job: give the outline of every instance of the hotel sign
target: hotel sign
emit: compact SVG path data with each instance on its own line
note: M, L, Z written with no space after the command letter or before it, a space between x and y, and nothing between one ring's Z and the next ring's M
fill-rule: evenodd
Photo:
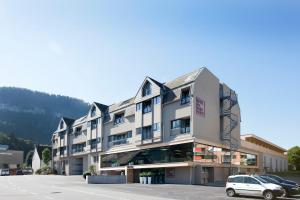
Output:
M194 161L198 161L202 159L202 157L203 153L202 148L198 148L196 147L193 149L194 153Z
M201 117L205 117L205 101L198 97L196 97L196 114Z

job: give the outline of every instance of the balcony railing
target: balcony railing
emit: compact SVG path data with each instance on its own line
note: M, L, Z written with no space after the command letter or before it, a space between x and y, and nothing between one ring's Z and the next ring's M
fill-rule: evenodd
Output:
M182 127L180 130L180 132L181 134L190 133L190 127Z
M117 140L109 142L108 146L109 144L109 147L120 145L127 144L130 142L126 139L120 139L122 140Z
M187 104L190 103L190 96L185 96L187 97L183 97L182 96L181 101L182 106L183 104Z

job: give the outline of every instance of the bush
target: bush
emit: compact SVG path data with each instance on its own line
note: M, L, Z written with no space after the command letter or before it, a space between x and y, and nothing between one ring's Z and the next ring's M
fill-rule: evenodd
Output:
M91 176L92 175L90 171L87 171L83 173L83 178L86 179L86 176Z
M142 172L138 175L141 177L147 177L147 172Z
M35 171L35 174L39 175L43 172L41 171L43 170L39 169Z
M39 175L43 174L41 175L47 175L52 174L52 170L51 167L46 166L41 168L37 170L36 170L35 174Z
M153 175L153 173L151 172L147 172L146 175L148 177L152 177Z
M90 165L89 167L89 171L92 175L96 175L96 166L94 165Z

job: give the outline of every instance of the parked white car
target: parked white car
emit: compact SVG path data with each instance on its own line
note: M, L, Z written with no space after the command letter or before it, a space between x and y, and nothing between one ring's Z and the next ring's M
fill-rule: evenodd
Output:
M9 169L0 169L0 176L9 176L10 174L10 173Z
M275 184L269 183L258 176L242 175L235 175L233 176L229 176L226 185L226 192L229 197L232 197L238 195L255 196L259 196L263 197L267 200L271 200L283 195L283 188L280 186Z

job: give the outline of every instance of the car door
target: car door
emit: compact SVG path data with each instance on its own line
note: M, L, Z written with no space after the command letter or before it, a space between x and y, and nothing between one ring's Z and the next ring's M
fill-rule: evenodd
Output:
M260 182L254 178L252 177L244 177L244 182L246 189L246 191L247 195L256 196L261 196L262 192L262 186Z
M232 184L237 194L244 194L245 192L246 186L245 188L244 179L243 181L244 177L242 176L238 176L234 178L234 183Z

